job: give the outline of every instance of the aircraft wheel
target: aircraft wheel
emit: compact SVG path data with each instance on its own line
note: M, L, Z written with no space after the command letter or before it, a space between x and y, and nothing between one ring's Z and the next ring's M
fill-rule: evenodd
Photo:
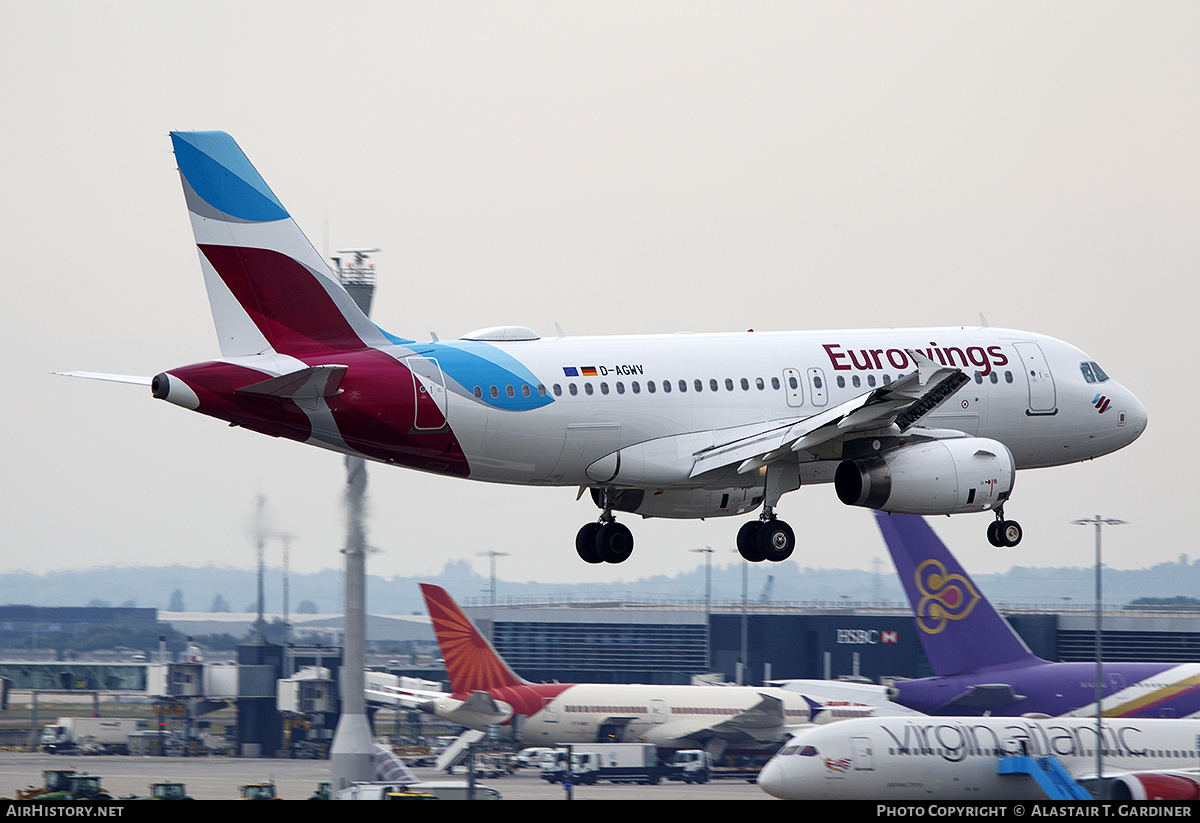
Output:
M756 536L755 540L759 553L763 558L772 562L780 562L789 558L795 547L795 538L793 530L785 521L773 519L761 523Z
M596 536L602 524L592 522L584 525L577 534L576 541L576 550L581 559L590 564L598 564L603 562L597 550Z
M757 535L762 522L753 520L744 524L740 529L737 536L737 548L740 555L749 562L760 562L765 559L758 547Z
M631 556L634 545L633 537L629 529L623 524L614 521L601 525L596 533L595 540L595 550L601 561L615 564L624 562Z
M995 520L987 527L987 537L989 542L995 547L1000 548L1004 548L1004 542L1002 532L1002 521Z
M1004 547L1014 547L1020 543L1023 536L1023 531L1020 525L1015 521L1002 521L1000 533Z

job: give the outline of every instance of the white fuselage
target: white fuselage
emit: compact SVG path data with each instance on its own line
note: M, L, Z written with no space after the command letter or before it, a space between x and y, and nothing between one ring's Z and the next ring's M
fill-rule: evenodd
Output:
M635 445L662 442L646 469L626 482L648 488L751 487L762 479L727 468L692 478L693 454L777 420L780 424L806 418L916 370L908 350L918 350L937 362L962 368L973 379L919 425L996 439L1009 447L1018 468L1059 465L1097 457L1125 446L1143 431L1146 413L1133 395L1114 381L1087 383L1080 367L1091 359L1068 343L1032 333L984 327L968 329L875 330L561 338L468 344L478 350L498 352L524 369L496 370L443 367L447 392L442 406L449 426L458 437L475 479L513 484L594 485L599 477L588 469L599 459ZM802 482L828 482L841 454L800 454ZM436 360L459 343L410 344L407 348ZM1099 415L1092 403L1098 394L1106 395L1114 410ZM521 408L523 391L535 401L545 395L537 408Z
M1031 777L1021 774L998 774L1000 757L1024 752L1035 758L1051 755L1077 780L1095 776L1097 728L1093 718L930 718L849 720L844 723L797 732L761 772L757 783L771 795L785 799L961 800L1040 799L1046 795ZM1162 770L1190 770L1198 767L1196 742L1200 721L1180 719L1113 719L1104 720L1102 758L1105 775Z

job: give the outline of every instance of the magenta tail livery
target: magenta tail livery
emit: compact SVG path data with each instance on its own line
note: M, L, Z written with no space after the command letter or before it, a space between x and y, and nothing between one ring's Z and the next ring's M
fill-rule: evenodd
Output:
M738 532L738 549L748 560L784 560L796 545L792 529L775 514L782 495L805 484L832 482L845 504L907 514L996 513L987 535L995 546L1019 543L1022 529L1003 515L1018 470L1093 459L1134 442L1147 425L1143 406L1082 351L1047 336L995 328L825 331L540 339L530 328L501 326L472 332L458 340L419 342L386 334L363 315L231 137L220 132L175 132L172 137L221 349L220 359L165 371L153 379L153 396L249 429L408 468L496 483L587 488L602 513L576 536L576 550L586 562L622 562L633 549L633 536L615 513L668 518L704 518L761 512Z

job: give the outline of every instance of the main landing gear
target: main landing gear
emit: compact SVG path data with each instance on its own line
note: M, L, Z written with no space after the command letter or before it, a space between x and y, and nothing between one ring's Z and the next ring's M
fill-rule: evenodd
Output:
M1002 506L995 510L995 520L988 526L987 535L989 542L997 548L1005 548L1014 547L1019 544L1023 536L1022 527L1015 521L1005 520Z
M576 551L584 561L591 564L625 562L631 555L635 544L631 531L623 524L617 522L613 516L607 488L602 493L603 509L599 522L585 524L578 532L576 538Z
M737 550L745 560L752 562L770 561L779 562L788 559L794 550L796 542L793 530L785 521L775 518L772 508L764 507L764 511L759 520L746 522L740 529L737 536Z

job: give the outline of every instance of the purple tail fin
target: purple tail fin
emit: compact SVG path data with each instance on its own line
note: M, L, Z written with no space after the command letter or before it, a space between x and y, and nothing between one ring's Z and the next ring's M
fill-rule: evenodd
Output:
M1002 665L1017 665L1041 662L982 594L922 517L876 512L878 522L913 610L919 637L934 674L938 676L950 676Z

